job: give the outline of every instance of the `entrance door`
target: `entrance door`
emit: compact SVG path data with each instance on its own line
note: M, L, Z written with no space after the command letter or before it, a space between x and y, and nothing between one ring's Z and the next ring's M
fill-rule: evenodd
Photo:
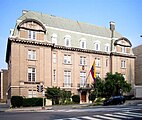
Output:
M86 91L83 91L81 94L81 101L82 103L86 102L86 93L87 95Z

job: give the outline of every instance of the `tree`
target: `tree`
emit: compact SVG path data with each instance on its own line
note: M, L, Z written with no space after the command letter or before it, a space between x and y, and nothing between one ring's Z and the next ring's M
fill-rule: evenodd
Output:
M92 84L93 86L93 93L95 93L96 97L103 97L108 98L112 96L119 95L124 94L122 93L130 92L131 88L131 84L127 83L127 82L121 73L117 73L117 71L115 74L109 73L107 73L107 78L106 76L105 80L103 80L100 78L96 78L96 81Z
M59 87L52 87L51 89L49 86L46 90L45 95L48 99L52 99L52 104L54 105L55 104L59 104L60 92L61 91Z
M52 104L54 105L55 104L59 104L59 101L62 105L63 104L69 103L71 99L70 100L71 96L71 92L69 91L65 91L64 89L62 90L58 87L51 87L53 88L48 87L46 90L45 95L48 99L52 99Z
M127 83L125 79L121 73L117 73L117 71L115 74L109 73L107 73L107 77L105 79L105 85L104 83L105 88L103 89L105 89L105 93L106 97L115 96L116 95L120 95L127 92L130 92L131 88L131 84Z
M70 97L71 99L71 92L69 91L65 91L64 89L60 91L60 93L61 99L60 97L61 101L61 104L64 104L71 101Z
M92 94L95 93L96 97L103 97L104 95L104 80L103 80L100 78L98 76L93 84L92 83L94 91L92 91Z

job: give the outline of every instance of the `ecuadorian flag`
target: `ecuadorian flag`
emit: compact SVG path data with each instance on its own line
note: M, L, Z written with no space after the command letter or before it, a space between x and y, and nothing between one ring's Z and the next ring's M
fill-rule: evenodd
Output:
M96 70L95 59L94 61L90 71L93 79L95 83L96 77Z

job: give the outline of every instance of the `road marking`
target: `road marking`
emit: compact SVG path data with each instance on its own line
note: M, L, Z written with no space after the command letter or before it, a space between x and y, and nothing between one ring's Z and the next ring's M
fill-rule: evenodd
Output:
M103 116L106 115L105 113L102 117L102 115L94 115L94 117L98 117L102 119L115 120L121 120L121 119L109 117L108 116Z
M67 118L70 120L80 120L82 119L74 118Z
M128 119L132 119L132 117L128 117L120 115L112 114L104 114L107 116L112 117L116 118L114 117L119 118Z
M90 120L101 120L103 119L94 118L87 116L83 116L85 117L80 117L82 118Z
M142 113L138 113L132 112L125 112L127 113L137 115L142 115Z
M117 113L115 114L122 115L135 117L142 117L142 116L133 114L127 113Z
M77 118L70 118L56 119L57 120L68 120L66 119L71 120L80 120L84 119L91 120L100 120L104 119L111 120L117 120L128 119L132 119L136 117L137 118L142 118L142 113L130 112L123 112L125 113L121 112L115 112L117 113L107 114L97 115L93 115L93 117L87 116L81 116Z

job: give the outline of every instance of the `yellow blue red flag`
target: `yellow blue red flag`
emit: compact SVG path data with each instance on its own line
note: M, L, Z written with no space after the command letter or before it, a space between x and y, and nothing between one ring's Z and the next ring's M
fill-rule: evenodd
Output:
M94 61L90 71L93 79L95 83L96 77L96 70L95 59Z

